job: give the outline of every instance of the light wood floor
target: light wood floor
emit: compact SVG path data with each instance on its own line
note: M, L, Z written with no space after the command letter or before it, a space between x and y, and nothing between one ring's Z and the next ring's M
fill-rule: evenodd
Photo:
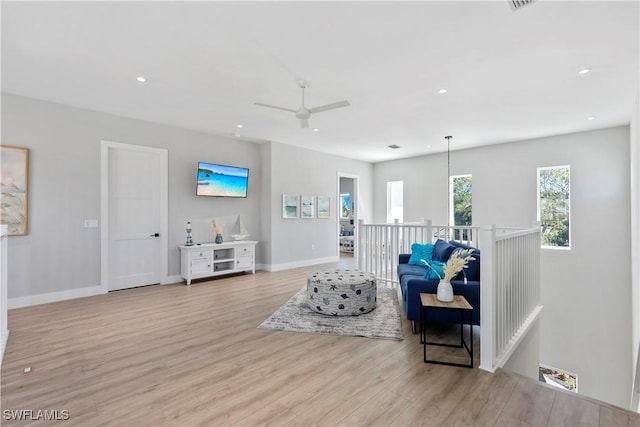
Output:
M548 387L503 370L493 375L480 370L424 364L418 336L411 334L408 322L403 323L404 340L398 341L262 330L256 327L305 284L305 276L316 267L273 273L264 272L195 283L146 287L68 301L12 310L9 314L10 337L2 366L1 402L4 426L14 422L5 420L5 410L69 410L69 421L32 423L37 425L124 426L196 426L267 425L290 426L331 425L365 426L462 425L640 425L637 415ZM24 367L33 367L33 373L22 374Z

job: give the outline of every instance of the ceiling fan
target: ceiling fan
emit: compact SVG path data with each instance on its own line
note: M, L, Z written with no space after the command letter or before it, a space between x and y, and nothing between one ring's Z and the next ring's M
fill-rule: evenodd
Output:
M255 105L271 108L282 110L295 113L295 117L300 120L301 128L309 128L309 119L312 113L313 114L338 108L349 106L349 102L345 100L312 108L306 108L304 101L304 91L308 86L308 82L304 80L299 80L298 83L302 90L302 106L296 110L292 109L268 104L257 102L255 102Z

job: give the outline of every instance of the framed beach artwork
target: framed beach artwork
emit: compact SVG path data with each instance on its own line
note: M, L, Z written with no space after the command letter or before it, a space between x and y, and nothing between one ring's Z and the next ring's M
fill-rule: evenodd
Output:
M2 200L0 212L0 223L8 225L8 235L26 235L28 231L28 211L27 207L28 201L29 149L20 147L2 145L0 148L0 159L1 181Z
M301 218L310 219L315 217L315 209L314 196L310 196L302 195L301 198Z
M330 196L317 196L317 217L323 219L330 218Z
M299 195L283 194L283 209L282 214L283 218L287 219L296 218L298 217L299 201Z

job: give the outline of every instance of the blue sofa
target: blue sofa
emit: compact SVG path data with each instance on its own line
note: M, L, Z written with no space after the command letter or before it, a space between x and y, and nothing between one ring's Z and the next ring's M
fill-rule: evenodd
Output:
M472 317L472 322L475 326L480 324L480 250L453 240L448 242L438 239L433 246L432 260L446 262L453 252L462 249L473 249L472 256L476 259L469 262L468 267L458 274L451 282L455 294L464 296L473 308ZM419 293L437 293L438 279L425 279L424 276L428 269L426 266L409 264L411 254L400 254L397 271L401 289L404 309L408 320L412 321L412 330L416 334L416 324L420 322L420 311L421 307ZM453 323L459 323L460 318L458 312L440 311L433 310L427 313L426 322ZM466 275L467 283L463 282Z

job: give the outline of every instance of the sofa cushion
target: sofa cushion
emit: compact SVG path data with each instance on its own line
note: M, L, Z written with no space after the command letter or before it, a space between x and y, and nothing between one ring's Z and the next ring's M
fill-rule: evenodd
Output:
M427 269L424 273L423 278L428 279L434 279L439 280L444 277L444 268L446 263L434 260L431 260Z
M456 248L456 247L445 241L439 238L434 245L432 259L438 261L444 262L446 263L449 258L451 254Z
M397 267L398 276L401 278L408 275L413 276L423 277L424 274L427 269L424 265L420 266L416 265L404 264L399 264Z
M400 280L401 289L406 290L406 288L408 281L414 279L423 277L410 274L406 274L402 276Z
M420 261L423 259L427 260L427 263L431 261L434 248L434 244L427 244L413 243L411 246L411 255L408 264L414 265L418 265L423 266L424 264Z

